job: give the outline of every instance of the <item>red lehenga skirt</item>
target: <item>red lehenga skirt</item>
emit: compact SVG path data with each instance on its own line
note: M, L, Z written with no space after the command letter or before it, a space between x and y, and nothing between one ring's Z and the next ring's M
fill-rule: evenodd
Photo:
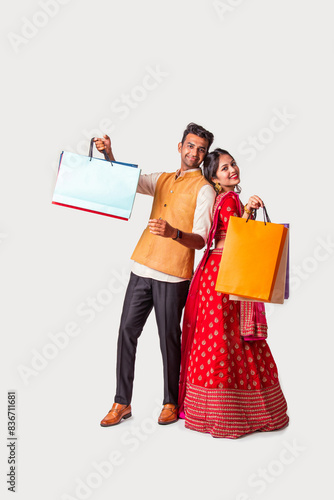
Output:
M189 360L186 395L184 404L185 412L185 424L187 428L210 434L214 437L236 438L255 431L269 431L279 429L288 424L287 405L278 380L277 368L266 340L246 341L240 336L239 325L240 303L236 301L230 301L227 295L214 291L222 250L217 248L210 253L201 277L199 295L200 303L197 316L195 333Z

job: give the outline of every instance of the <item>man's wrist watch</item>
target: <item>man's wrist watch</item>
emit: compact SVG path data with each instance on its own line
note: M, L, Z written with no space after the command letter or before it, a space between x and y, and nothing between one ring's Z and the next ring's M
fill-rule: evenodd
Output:
M181 232L178 228L177 231L177 236L175 238L171 238L174 240L182 239L182 230Z

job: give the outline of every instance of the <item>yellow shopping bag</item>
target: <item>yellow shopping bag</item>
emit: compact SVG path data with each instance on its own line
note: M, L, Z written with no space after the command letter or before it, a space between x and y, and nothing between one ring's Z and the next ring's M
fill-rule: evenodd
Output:
M216 285L217 291L241 297L247 300L254 300L267 302L284 303L285 282L287 259L287 238L288 230L284 225L245 219L231 216L230 218Z

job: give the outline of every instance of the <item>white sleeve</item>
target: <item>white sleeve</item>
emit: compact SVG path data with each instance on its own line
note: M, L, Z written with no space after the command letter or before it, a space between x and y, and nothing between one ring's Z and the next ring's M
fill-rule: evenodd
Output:
M209 185L204 185L200 190L197 197L196 208L195 208L192 233L198 234L203 238L206 243L209 232L211 227L212 221L213 209L216 197L216 194L213 188Z
M139 182L138 181L137 191L138 193L153 196L156 188L157 181L161 174L161 172L157 173L145 174L140 175Z

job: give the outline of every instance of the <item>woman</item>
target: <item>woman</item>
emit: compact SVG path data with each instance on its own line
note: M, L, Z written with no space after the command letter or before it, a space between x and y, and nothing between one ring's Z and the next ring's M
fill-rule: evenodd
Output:
M248 217L256 209L263 207L263 201L257 196L251 196L244 208L240 203L238 194L240 178L239 169L233 157L225 150L217 149L206 156L204 164L204 175L219 193L216 200L213 222L206 251L192 279L184 314L182 337L182 350L179 405L180 416L185 416L185 424L187 428L210 434L214 437L236 438L255 431L269 431L279 429L288 424L287 405L279 384L276 365L266 341L267 324L265 318L264 303L231 301L228 295L214 291L230 216ZM213 239L215 240L215 248L210 250Z

